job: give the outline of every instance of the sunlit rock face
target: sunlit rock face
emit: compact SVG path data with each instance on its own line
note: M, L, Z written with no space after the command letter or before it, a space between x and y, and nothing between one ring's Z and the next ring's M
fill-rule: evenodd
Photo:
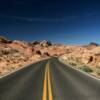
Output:
M12 40L12 41L4 37L0 36L0 75L2 75L16 69L21 67L32 62L39 61L39 60L53 56L61 56L61 57L69 62L75 62L84 64L88 65L92 67L100 66L100 46L98 44L94 43L93 42L88 45L80 46L82 45L70 45L58 44L54 44L46 40L40 41L29 42L16 40Z
M97 54L100 52L100 49L98 45L98 47L96 46L97 47L90 49L92 50L87 49L87 47L81 46L66 46L66 48L68 52L65 53L67 54L62 55L62 58L68 61L69 62L73 62L80 63L88 65L92 67L94 67L98 66L100 61L99 62L100 56L100 55Z

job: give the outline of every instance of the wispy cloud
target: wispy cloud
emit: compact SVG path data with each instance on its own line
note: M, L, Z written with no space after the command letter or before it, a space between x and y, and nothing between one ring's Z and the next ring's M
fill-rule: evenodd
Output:
M7 15L5 14L0 14L1 19L2 18L13 19L22 20L28 22L62 22L71 21L75 19L75 18L84 17L88 17L92 16L97 15L97 13L89 12L83 15L74 15L68 16L65 18L31 18L18 16Z
M0 17L5 18L6 18L10 19L8 18L12 19L16 19L23 20L29 22L36 22L34 21L41 22L45 22L43 21L50 22L54 22L58 21L56 22L61 21L61 22L64 21L68 21L73 19L77 16L69 16L66 18L29 18L25 17L13 16L0 14Z
M5 18L16 19L28 21L33 21L31 20L33 19L24 17L14 16L6 15L0 14L0 17Z

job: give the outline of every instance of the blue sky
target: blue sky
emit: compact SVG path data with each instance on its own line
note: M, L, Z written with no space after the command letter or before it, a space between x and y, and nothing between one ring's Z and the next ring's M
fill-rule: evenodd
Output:
M17 39L30 41L39 40L43 40L45 39L53 42L60 43L82 44L91 42L95 42L100 43L100 4L99 0L2 0L4 1L0 1L0 35L3 35L11 39Z

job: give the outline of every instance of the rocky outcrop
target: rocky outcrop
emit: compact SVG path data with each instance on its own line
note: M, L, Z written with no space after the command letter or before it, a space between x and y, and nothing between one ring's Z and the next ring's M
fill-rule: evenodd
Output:
M12 41L12 42L8 44L8 46L14 49L16 49L20 51L20 52L24 52L26 54L32 54L34 51L34 49L30 43L29 42L14 40L16 41Z
M92 43L88 43L90 44L83 46L89 50L93 49L99 46L100 45L94 42L90 42Z
M94 42L92 42L88 45L92 46L96 46L95 47L100 45Z
M52 43L48 41L44 40L40 42L40 46L44 47L48 47L52 45Z
M91 60L90 59L92 56L93 58L92 60L94 60L94 58L94 54L85 48L84 47L76 46L68 46L66 47L67 51L66 54L61 57L63 58L69 62L72 62L70 63L75 62L77 63L78 62L86 64L89 64L94 61L89 61Z
M6 39L8 38L6 38L2 36L0 36L0 43L11 43L13 41Z
M91 67L92 68L97 68L95 67L100 66L100 46L98 44L94 43L93 42L88 45L83 46L73 45L54 44L53 44L50 42L45 40L41 41L28 42L24 41L14 40L13 41L9 40L4 37L1 36L0 39L0 75L2 75L8 72L21 67L26 64L40 60L51 56L59 56L65 61L68 63L73 64L78 66L82 65L86 65Z
M26 64L39 60L41 56L37 55L35 55L34 50L34 49L31 44L31 43L23 41L19 41L17 40L11 41L1 36L0 39L0 75L4 75L4 74L9 72L13 70L21 67Z
M41 41L28 42L24 41L15 40L11 41L3 37L1 37L0 40L0 74L4 74L17 68L21 67L26 64L36 61L52 56L59 56L65 53L66 52L65 47L64 45L56 45L55 43L55 45L50 42L45 40Z
M33 47L47 47L52 46L52 43L46 40L42 40L44 41L36 41L32 42Z
M94 75L98 77L99 75L100 77L100 47L96 45L96 46L90 49L86 48L88 47L80 46L66 46L67 51L66 54L62 55L60 58L61 61L68 64L68 63L75 67L76 68L81 69L85 71L90 71L92 75Z
M51 46L47 48L45 48L41 50L41 51L43 55L46 51L50 56L58 56L62 55L66 53L66 49L64 45L58 46L60 45L55 45Z

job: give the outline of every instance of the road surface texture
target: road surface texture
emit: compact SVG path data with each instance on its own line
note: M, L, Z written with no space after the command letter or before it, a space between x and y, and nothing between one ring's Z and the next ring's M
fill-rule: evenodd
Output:
M39 62L31 65L13 73L4 77L0 79L0 100L100 100L100 81L76 70L70 67L59 62L57 58L50 58L50 59L42 61Z

